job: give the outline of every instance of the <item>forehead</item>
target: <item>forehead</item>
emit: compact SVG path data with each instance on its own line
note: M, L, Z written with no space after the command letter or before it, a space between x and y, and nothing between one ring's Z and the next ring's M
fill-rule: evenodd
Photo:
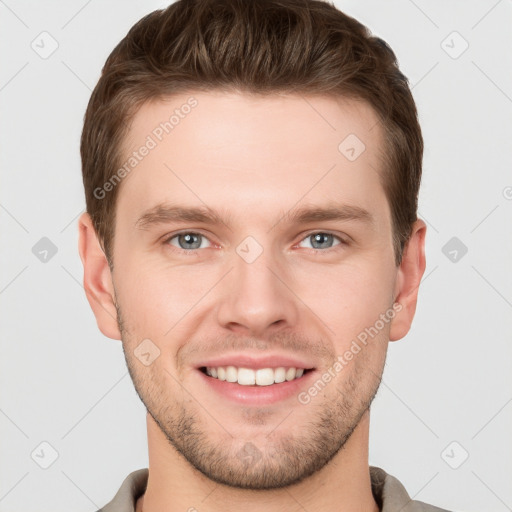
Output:
M124 164L131 160L118 198L118 209L128 208L133 216L159 203L165 202L226 208L256 215L263 213L262 207L277 211L299 205L301 201L312 203L342 201L375 210L384 198L380 177L382 166L381 152L383 148L381 126L373 109L365 102L322 96L282 95L254 95L213 91L184 93L143 105L133 118L122 151Z

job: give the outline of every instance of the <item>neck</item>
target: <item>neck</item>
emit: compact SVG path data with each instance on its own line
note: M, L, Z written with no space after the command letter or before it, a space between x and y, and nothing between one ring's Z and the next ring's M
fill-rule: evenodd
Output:
M345 445L326 466L308 478L297 484L281 489L265 491L257 491L233 488L211 481L190 465L171 445L148 413L147 418L149 458L149 474L146 492L137 502L136 512L155 512L159 510L166 510L170 512L188 510L206 512L239 512L240 508L246 512L257 512L263 508L268 512L275 512L300 508L310 512L329 511L344 512L353 511L378 512L379 510L372 494L368 460L369 424L369 412L367 411Z

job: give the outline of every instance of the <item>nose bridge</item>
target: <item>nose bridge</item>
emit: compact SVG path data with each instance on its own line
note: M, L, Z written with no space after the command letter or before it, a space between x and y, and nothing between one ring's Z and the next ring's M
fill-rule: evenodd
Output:
M218 312L220 324L226 326L242 326L254 333L263 331L272 325L278 323L293 325L297 319L296 303L293 299L293 294L285 284L287 273L282 261L270 247L265 247L254 237L248 236L237 246L233 255L233 269L227 282L227 290Z

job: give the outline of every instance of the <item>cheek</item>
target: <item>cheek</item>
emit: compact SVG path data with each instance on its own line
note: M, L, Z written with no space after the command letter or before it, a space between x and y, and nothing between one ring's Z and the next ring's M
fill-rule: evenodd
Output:
M162 294L166 291L163 280L157 280L154 275L147 273L140 265L132 264L128 261L117 259L114 271L114 282L117 300L119 304L127 333L132 337L152 339L162 329L148 329L151 325L155 326L155 320L164 308L161 305Z
M305 303L330 327L341 345L348 343L364 329L374 325L380 314L386 313L392 305L391 299L393 288L393 268L378 261L367 261L361 260L356 264L323 269L316 274L313 283L309 277L307 286L301 286Z
M116 289L124 317L138 336L161 339L177 329L181 320L187 317L201 298L205 296L219 278L215 274L202 272L193 266L175 268L164 266L158 261L149 259L145 261L125 263L119 269L119 275L123 276L122 282L116 283Z

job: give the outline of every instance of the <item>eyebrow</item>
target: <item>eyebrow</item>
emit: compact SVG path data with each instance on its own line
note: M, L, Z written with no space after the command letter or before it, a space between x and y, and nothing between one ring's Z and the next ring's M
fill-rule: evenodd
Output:
M161 203L143 213L134 224L137 229L148 229L156 225L178 222L194 222L209 225L218 225L223 224L230 227L232 216L222 212L218 212L206 206L191 207ZM333 204L325 206L308 205L286 211L281 213L271 229L281 222L297 225L321 221L358 221L371 225L375 224L375 219L369 211L361 207L353 205L346 205Z

